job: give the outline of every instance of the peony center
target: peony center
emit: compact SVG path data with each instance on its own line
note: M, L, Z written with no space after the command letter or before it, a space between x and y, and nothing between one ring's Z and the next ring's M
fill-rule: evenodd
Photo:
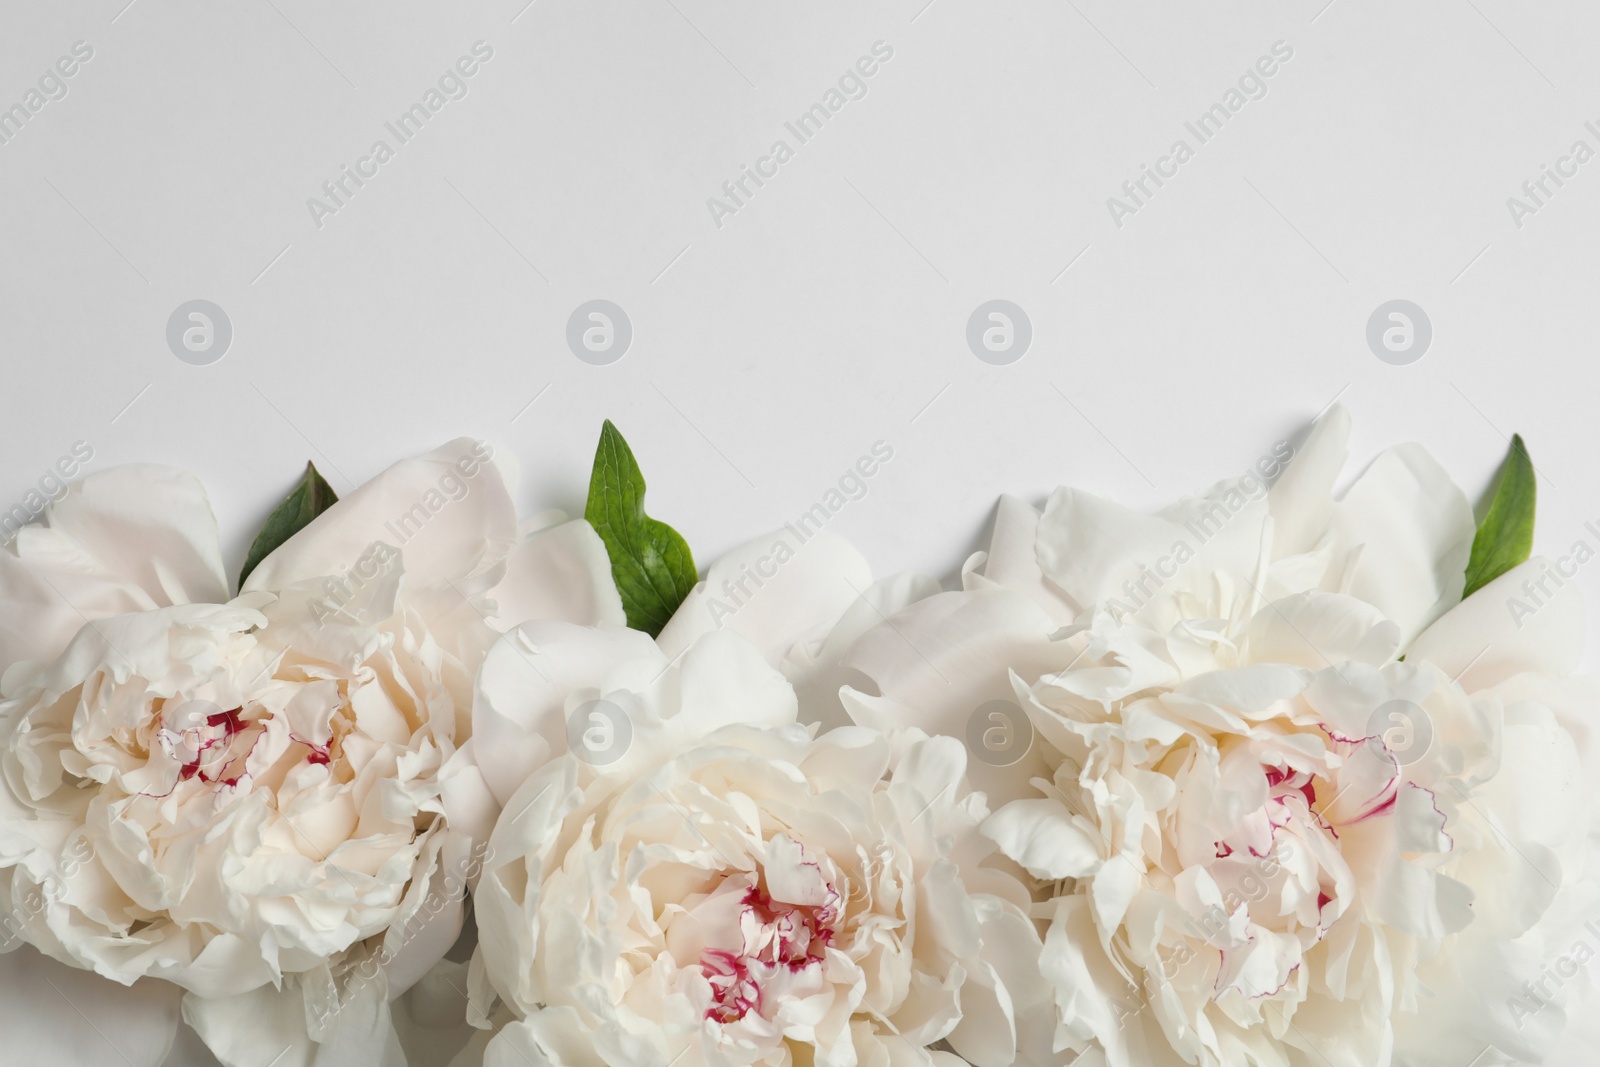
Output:
M738 1021L752 1011L762 1015L766 986L821 964L833 939L841 913L841 895L828 884L821 904L800 904L774 899L765 886L756 883L746 891L740 905L738 920L740 947L737 951L723 948L705 949L698 964L713 989L713 1002L705 1017L725 1024Z
M159 737L168 755L179 764L179 781L188 781L197 777L208 784L236 785L244 773L243 761L254 741L247 734L255 724L243 719L241 707L198 715L186 704L172 720L165 723Z

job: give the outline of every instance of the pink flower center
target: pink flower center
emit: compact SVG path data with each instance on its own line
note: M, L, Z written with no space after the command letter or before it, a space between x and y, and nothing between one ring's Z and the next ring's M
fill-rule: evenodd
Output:
M840 917L840 894L829 885L823 904L797 904L774 900L761 884L749 887L740 905L739 928L744 943L740 952L712 948L703 951L699 966L713 989L713 1003L705 1017L725 1024L737 1021L753 1010L760 1015L763 1009L763 983L783 972L795 973L820 963L835 935L835 927Z
M752 973L750 961L725 950L708 948L703 955L700 965L713 990L713 1006L707 1010L706 1017L725 1024L737 1021L753 1010L760 1014L762 995L760 984Z
M1306 772L1292 771L1276 767L1267 767L1266 772L1267 783L1272 792L1272 799L1280 803L1289 795L1297 793L1304 799L1308 808L1313 807L1317 798L1313 777Z
M248 753L249 745L235 746L235 740L253 725L241 717L242 707L209 714L202 723L191 726L178 733L173 758L181 760L180 781L187 781L196 777L207 783L235 786L244 774L242 757Z

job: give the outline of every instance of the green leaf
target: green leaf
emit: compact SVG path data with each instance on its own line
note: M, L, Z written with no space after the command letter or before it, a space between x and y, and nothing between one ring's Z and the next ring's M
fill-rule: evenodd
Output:
M630 447L609 419L604 423L596 452L584 517L596 529L607 550L629 626L656 637L697 581L697 572L689 546L673 528L648 516L643 509L646 484Z
M337 495L309 461L303 476L287 497L271 514L253 542L240 576L241 588L250 574L266 557L338 500Z
M1489 508L1475 535L1466 572L1464 598L1528 559L1532 550L1536 502L1536 475L1521 436L1514 434L1510 448L1500 470L1498 482Z

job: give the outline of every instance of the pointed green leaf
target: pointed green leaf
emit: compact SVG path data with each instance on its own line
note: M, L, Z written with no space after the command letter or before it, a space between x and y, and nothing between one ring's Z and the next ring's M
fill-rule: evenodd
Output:
M338 500L337 496L312 463L308 462L304 475L287 497L271 514L252 544L240 577L241 588L250 574L266 557Z
M604 424L596 452L584 517L597 530L607 550L629 626L657 636L698 580L692 553L684 539L673 528L648 516L644 510L645 482L630 447L609 419Z
M1536 474L1520 435L1513 435L1511 446L1500 470L1498 482L1489 508L1475 535L1466 572L1464 598L1528 559L1532 551L1536 501Z

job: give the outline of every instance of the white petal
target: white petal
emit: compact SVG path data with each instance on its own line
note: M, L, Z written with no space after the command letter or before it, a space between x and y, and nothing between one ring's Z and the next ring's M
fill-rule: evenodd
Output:
M408 583L426 589L455 582L503 559L517 542L517 516L501 471L492 457L493 448L461 437L425 455L397 463L346 496L274 552L253 571L243 587L248 590L283 588L307 579L340 574L357 563L375 541L401 549Z
M1100 496L1077 489L1060 488L1051 496L1039 525L1038 556L1043 573L1085 609L1117 598L1121 604L1162 620L1159 629L1168 625L1172 597L1185 590L1209 589L1214 571L1252 575L1260 553L1261 531L1267 516L1266 492L1258 481L1252 490L1241 478L1222 482L1203 493L1183 499L1156 515L1145 515ZM1149 612L1144 611L1147 604L1164 605Z
M726 627L748 638L774 667L781 663L798 640L824 634L871 583L871 569L857 550L846 541L823 530L802 543L787 529L750 541L717 560L707 572L706 579L695 587L657 638L665 654L673 659L703 635Z
M216 602L228 599L229 582L223 570L215 516L204 488L191 473L168 468L138 464L88 475L48 510L50 528L76 543L105 573L137 582L157 605Z
M1246 631L1249 657L1256 662L1291 664L1315 670L1352 661L1381 665L1393 658L1399 647L1399 629L1373 606L1354 597L1334 593L1308 592L1282 598L1261 609L1251 620Z
M1475 526L1469 502L1436 461L1417 445L1402 445L1380 455L1340 501L1332 525L1335 538L1348 551L1340 590L1373 604L1400 627L1405 643L1459 601Z
M864 673L878 686L882 699L846 691L846 706L859 724L888 732L906 727L966 739L970 723L991 700L1016 701L1011 672L1030 680L1066 666L1076 654L1064 641L1053 641L1055 622L1027 596L1009 590L989 589L980 591L943 593L920 601L865 633L845 657L844 666ZM975 759L967 769L974 786L986 792L994 804L1034 794L1026 783L1047 771L1038 745L1034 745L1003 768Z
M88 971L70 968L26 946L0 956L0 1036L6 1062L33 1065L104 1064L131 1067L161 1067L165 1062L178 1028L181 988L148 978L126 987Z
M1405 932L1424 938L1440 938L1463 929L1473 920L1473 894L1469 887L1454 879L1405 860L1396 854L1383 859L1379 873L1376 897L1376 912L1384 922Z
M680 693L674 721L687 738L702 737L726 725L738 723L762 726L781 726L795 721L797 703L790 683L763 658L756 647L732 631L707 635L684 653L679 672Z
M450 759L440 773L441 797L449 825L476 841L487 841L501 805L483 776L482 768L477 764L475 740L470 739Z
M1309 434L1269 493L1269 507L1274 525L1274 549L1279 558L1309 552L1323 539L1334 508L1333 493L1339 474L1347 459L1351 419L1344 407L1335 403L1313 426Z
M847 609L821 641L797 641L781 665L782 671L794 686L799 700L801 721L820 723L820 730L825 731L847 724L851 721L839 698L840 687L859 682L860 674L844 664L857 639L886 619L896 615L910 605L941 592L937 581L920 575L904 573L873 582Z
M383 952L387 989L391 1000L403 994L439 963L457 940L464 922L467 879L476 867L470 866L472 843L465 835L441 828L432 832L424 843L413 878L385 936Z
M1038 527L1037 557L1043 574L1067 593L1071 601L1086 611L1119 594L1121 581L1137 577L1140 562L1149 563L1168 552L1181 535L1170 521L1129 509L1108 498L1079 489L1061 487L1051 494Z
M1212 671L1186 681L1175 687L1174 692L1194 698L1214 706L1251 715L1270 711L1277 702L1289 699L1304 690L1311 680L1309 672L1304 669L1276 663L1261 663L1232 669Z
M997 586L1024 593L1048 613L1060 625L1070 625L1080 609L1046 580L1039 563L1037 548L1041 514L1035 507L1016 497L1006 494L1000 497L995 514L993 535L980 574L964 575L965 588L983 588Z
M1011 801L985 820L982 830L1005 854L1023 866L1035 877L1048 880L1082 877L1101 869L1103 844L1091 830L1056 800L1042 798Z
M1130 1035L1124 1027L1116 997L1125 984L1103 952L1086 897L1074 896L1056 899L1041 959L1041 969L1055 990L1061 1030L1074 1040L1074 1048L1092 1047L1096 1041L1103 1051L1100 1059L1089 1058L1089 1062L1129 1067L1137 1061L1130 1058L1128 1047ZM1058 1033L1057 1046L1063 1042Z
M489 594L497 606L497 623L503 629L533 619L562 620L585 625L625 626L626 619L605 546L593 528L584 520L574 520L540 531L515 548L507 560L507 574Z
M181 603L220 603L228 598L229 583L223 571L215 517L203 488L192 475L165 467L127 466L91 475L70 487L64 497L47 510L48 525L25 526L11 545L0 549L0 673L22 660L46 660L54 657L86 620Z
M182 1000L183 1019L196 1030L224 1067L406 1067L406 1060L394 1028L382 979L354 982L348 1000L326 1022L328 1037L322 1044L312 1040L307 1029L307 1006L298 981L288 981L281 991L268 985L235 997L206 999L190 994Z
M1582 654L1586 612L1576 584L1558 586L1544 576L1551 564L1541 557L1535 557L1495 579L1447 612L1418 636L1407 651L1408 660L1432 662L1458 681L1468 693L1488 688L1516 674L1525 672L1561 676L1574 672ZM1529 592L1526 585L1542 580L1549 595Z
M407 993L391 1002L392 1019L407 1057L407 1067L448 1067L478 1033L466 1020L466 964L443 961L437 965Z
M604 1063L592 1047L592 1038L588 1039L570 1008L543 1010L528 1018L509 1023L488 1043L482 1067L604 1067ZM663 1054L661 1063L667 1062ZM639 1067L652 1067L643 1063Z
M1451 849L1452 844L1445 816L1439 809L1432 791L1405 782L1399 789L1393 813L1397 849L1402 852L1444 852Z
M611 669L630 660L647 659L665 665L658 648L645 633L629 629L597 629L546 621L525 624L503 636L490 650L477 677L473 713L473 748L485 781L503 805L535 768L567 750L567 700L576 690L601 690Z
M1106 861L1093 876L1091 895L1098 926L1103 931L1112 931L1120 927L1139 888L1144 872L1137 862L1123 853Z

